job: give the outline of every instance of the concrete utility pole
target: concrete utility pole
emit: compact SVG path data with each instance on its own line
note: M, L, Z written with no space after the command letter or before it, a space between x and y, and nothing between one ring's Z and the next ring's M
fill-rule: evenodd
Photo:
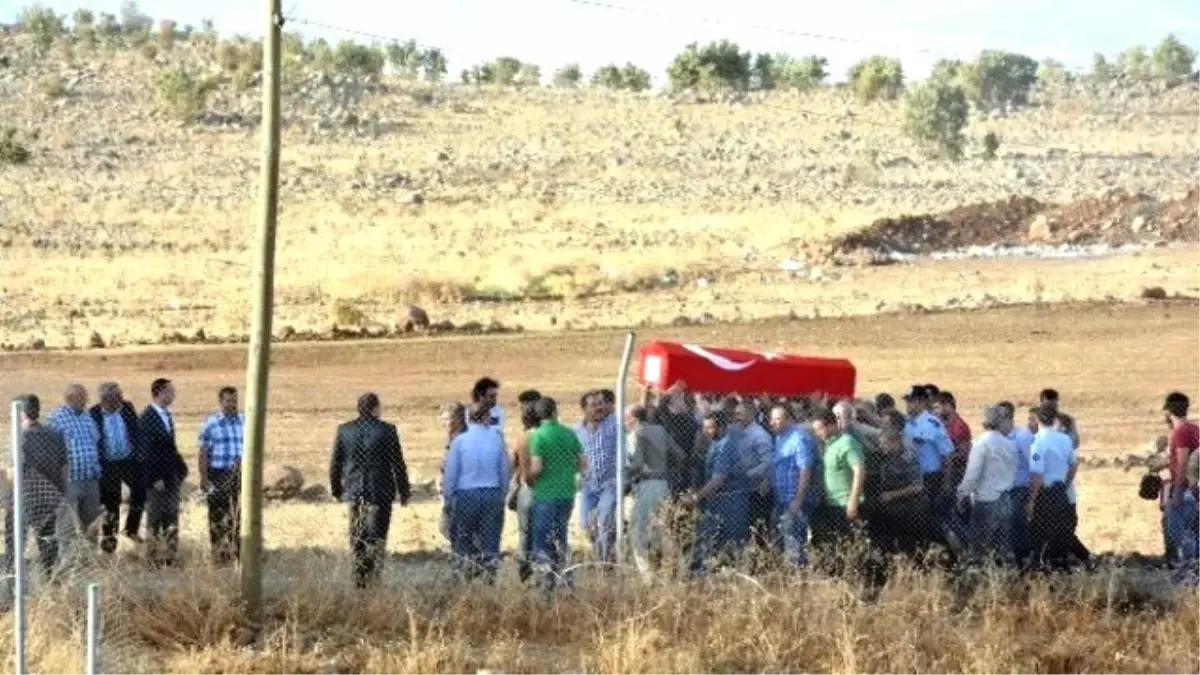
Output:
M240 502L241 542L241 590L250 620L258 625L262 618L262 553L263 463L273 305L274 269L280 149L280 110L281 33L283 22L281 0L267 0L268 16L263 48L264 64L262 83L262 153L259 225L256 244L252 325L250 337L246 392L247 406L244 456L242 462L242 486Z

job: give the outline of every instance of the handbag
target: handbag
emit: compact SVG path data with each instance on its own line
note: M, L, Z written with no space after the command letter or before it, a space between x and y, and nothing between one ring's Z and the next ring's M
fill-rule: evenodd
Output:
M1141 499L1149 501L1157 500L1162 492L1163 486L1163 480L1158 475L1152 474L1145 474L1141 479L1138 491L1138 495Z

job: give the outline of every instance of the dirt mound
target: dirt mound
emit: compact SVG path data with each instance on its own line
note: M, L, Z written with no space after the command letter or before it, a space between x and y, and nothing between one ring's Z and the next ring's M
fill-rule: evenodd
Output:
M835 253L848 254L861 248L913 254L922 254L993 243L1018 243L1026 231L1029 218L1043 211L1047 207L1033 198L1013 196L1003 201L963 206L941 214L911 215L876 220L865 230L847 235L835 241Z
M834 240L827 253L836 260L876 260L889 253L926 254L975 246L1043 244L1067 244L1076 245L1195 241L1200 233L1199 190L1193 184L1185 197L1165 202L1141 193L1131 194L1122 189L1111 190L1101 195L1064 205L1044 204L1030 197L1011 196L1006 200L962 206L940 214L908 215L877 220L865 229Z

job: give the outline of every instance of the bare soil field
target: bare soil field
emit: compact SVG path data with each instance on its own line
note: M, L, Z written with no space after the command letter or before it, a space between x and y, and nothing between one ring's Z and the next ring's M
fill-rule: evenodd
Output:
M584 582L576 600L544 605L506 579L499 587L463 593L421 559L446 548L437 530L438 500L426 497L397 512L389 547L401 556L388 568L387 587L369 598L354 598L344 551L346 513L334 503L274 502L265 513L271 624L255 646L242 646L245 627L237 617L233 576L205 565L205 509L193 504L184 512L185 547L191 562L182 574L145 572L128 549L115 569L96 572L106 585L106 653L110 664L128 671L247 672L460 672L483 668L521 672L593 671L650 672L717 669L902 670L940 665L949 671L1028 670L1171 670L1195 661L1196 608L1185 606L1159 619L1140 610L1112 612L1114 576L1095 588L1036 588L1017 598L997 588L974 597L962 611L1006 628L972 635L933 580L904 577L875 605L845 604L837 584L813 578L803 586L728 589L690 610L676 604L685 590L672 584L623 595L610 583ZM1200 320L1194 300L1142 304L1051 305L970 312L665 328L642 332L638 338L684 338L702 343L849 356L859 368L862 392L900 392L909 382L932 380L955 392L972 426L982 403L1004 398L1028 404L1043 386L1057 387L1082 428L1084 457L1118 457L1141 450L1163 429L1158 406L1164 392L1177 388L1195 395ZM568 403L582 390L613 382L623 334L599 332L285 345L275 347L268 427L270 463L298 467L311 484L323 484L334 426L351 415L355 396L368 389L383 396L386 417L398 423L415 481L432 480L443 448L436 416L438 403L464 398L474 377L489 373L502 381L502 403L511 407L519 389L533 386ZM0 354L0 398L31 390L52 401L66 382L116 378L139 406L152 377L169 376L177 382L179 434L191 463L196 426L214 408L217 388L244 383L242 346ZM1135 497L1139 472L1088 467L1079 474L1080 535L1095 552L1160 551L1157 506ZM79 605L75 581L34 600L32 657L41 669L78 669L80 614L61 608ZM877 641L882 616L914 620L913 631L954 631L935 646L897 628L882 652ZM813 616L838 626L840 646L832 651L814 642ZM792 627L795 649L772 647L777 631L762 622L770 614ZM675 643L661 631L686 624L699 642ZM756 629L767 643L736 641L738 622ZM1054 629L1039 633L1027 624L1035 616L1053 617ZM7 642L7 624L0 622L0 648ZM505 539L511 547L515 526L509 522Z

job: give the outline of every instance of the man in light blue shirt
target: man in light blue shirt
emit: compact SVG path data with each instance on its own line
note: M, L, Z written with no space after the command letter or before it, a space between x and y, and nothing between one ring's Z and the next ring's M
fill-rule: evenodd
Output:
M1028 523L1032 548L1032 562L1036 565L1048 564L1057 568L1065 568L1070 537L1073 533L1067 488L1074 477L1076 466L1075 448L1071 437L1054 427L1058 415L1053 407L1044 404L1032 409L1039 427L1031 448L1029 467L1030 474L1028 499L1025 510L1025 517Z
M468 429L451 442L445 462L444 485L444 500L452 510L453 534L452 549L461 562L465 564L467 577L483 572L490 584L494 580L502 532L506 489L510 480L510 462L501 436L490 426L491 406L486 403L476 403L467 411Z
M931 411L931 396L926 386L912 385L903 397L907 405L908 420L904 432L904 438L915 451L924 482L926 493L934 506L934 510L952 548L959 550L965 545L966 529L954 510L954 485L944 485L945 475L943 464L954 451L953 444L943 424Z
M790 412L784 406L775 406L770 413L770 424L776 435L774 445L771 478L774 506L773 521L776 545L782 547L785 558L793 565L802 566L808 561L805 551L808 535L807 528L808 518L820 502L820 490L814 478L817 467L817 440L811 432L795 424Z

